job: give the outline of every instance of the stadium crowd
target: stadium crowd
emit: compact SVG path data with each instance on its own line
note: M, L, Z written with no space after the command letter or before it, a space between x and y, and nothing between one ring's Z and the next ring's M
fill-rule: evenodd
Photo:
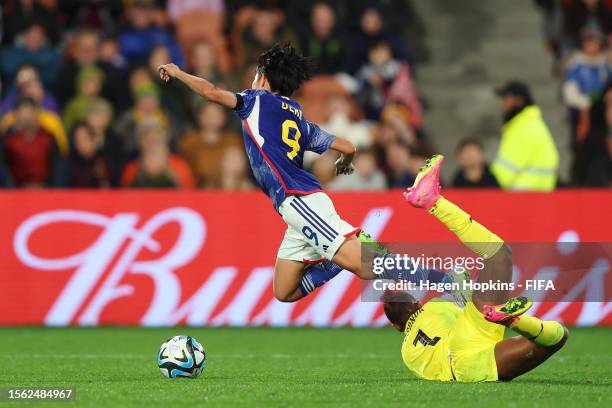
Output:
M276 42L290 41L316 62L319 74L302 88L297 96L308 118L330 132L350 139L361 150L355 161L356 173L336 179L332 153L305 156L306 164L328 189L375 189L410 186L426 157L433 153L432 144L423 128L423 109L415 80L415 60L404 31L411 11L408 1L398 0L291 1L155 0L5 0L2 7L2 47L0 55L1 100L0 105L0 185L6 187L59 187L94 188L107 187L249 189L254 187L242 145L238 118L216 105L206 103L175 81L162 85L155 68L170 61L227 89L241 90L250 87L258 54ZM586 17L578 31L582 42L563 42L564 53L577 55L568 61L564 94L570 114L575 153L575 185L608 185L610 178L612 104L611 65L605 54L606 36L610 37L610 13L602 21ZM555 187L557 166L554 142L547 153L551 158L544 183L535 173L517 182L516 157L525 155L509 144L490 167L485 161L482 146L472 139L462 141L457 150L460 167L451 185L458 187L494 187L549 190ZM546 126L530 101L529 91L520 83L510 82L497 92L508 101L507 121L523 115L522 124L506 134L519 134L534 125L547 141ZM525 134L515 142L525 149ZM548 13L549 2L541 2Z
M612 179L612 50L612 0L534 0L543 15L543 29L545 40L555 60L553 73L561 77L562 96L567 112L570 141L573 154L571 169L571 182L576 185L601 186L609 186Z

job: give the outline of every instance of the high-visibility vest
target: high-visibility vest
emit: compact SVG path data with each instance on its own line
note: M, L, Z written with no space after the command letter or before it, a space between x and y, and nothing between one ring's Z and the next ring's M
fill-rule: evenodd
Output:
M531 105L526 107L509 121L504 127L497 156L492 164L491 169L501 187L510 190L539 191L552 191L556 185L559 160L559 154L553 139L542 117L540 109L536 106Z

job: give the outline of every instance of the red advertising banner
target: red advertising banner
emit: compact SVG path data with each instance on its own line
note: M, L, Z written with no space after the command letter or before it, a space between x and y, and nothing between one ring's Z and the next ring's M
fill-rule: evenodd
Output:
M120 324L159 326L180 324L199 325L256 325L373 326L387 324L379 303L361 301L359 280L346 271L305 299L291 304L277 302L272 295L273 264L286 226L266 197L259 193L232 193L189 191L133 191L7 191L0 193L0 208L2 255L0 259L0 325L89 325ZM547 194L488 191L448 191L445 195L508 242L556 242L561 241L612 242L612 190L568 190ZM456 242L456 237L430 215L405 204L399 191L376 193L336 193L331 195L338 211L344 219L386 242ZM583 302L583 294L577 293L566 301L536 305L535 314L560 319L569 324L590 325L612 325L612 302ZM551 267L543 259L541 268ZM600 270L610 272L609 263Z

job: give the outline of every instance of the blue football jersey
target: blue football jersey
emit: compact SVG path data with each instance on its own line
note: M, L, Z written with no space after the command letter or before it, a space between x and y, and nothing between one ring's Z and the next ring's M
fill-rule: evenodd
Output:
M288 195L303 195L321 191L321 185L314 175L303 169L303 156L305 151L312 151L322 153L329 149L335 137L325 132L315 124L305 119L300 105L294 100L259 89L250 89L236 95L239 101L235 110L242 122L244 144L255 179L263 192L271 198L276 209Z

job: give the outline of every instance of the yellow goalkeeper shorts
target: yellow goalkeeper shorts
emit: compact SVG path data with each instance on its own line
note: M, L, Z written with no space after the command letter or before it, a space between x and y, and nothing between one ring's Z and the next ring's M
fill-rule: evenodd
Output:
M476 308L472 302L468 303L452 328L450 333L449 350L451 367L455 380L465 382L498 381L498 375L494 351L496 343L504 339L504 326L486 321L482 313Z

